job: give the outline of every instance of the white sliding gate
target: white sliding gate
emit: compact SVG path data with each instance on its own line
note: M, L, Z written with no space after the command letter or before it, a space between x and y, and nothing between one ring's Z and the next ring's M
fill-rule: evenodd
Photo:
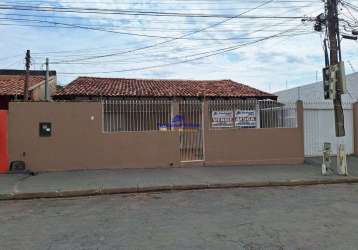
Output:
M335 154L337 153L337 139L335 135L334 115L333 106L332 102L326 102L314 103L304 102L304 140L305 156L318 156L322 155L322 148L324 142L330 142L332 145L332 153ZM352 103L345 103L344 105L345 127L346 135L344 138L346 150L347 154L352 154L354 151L354 139L353 118Z

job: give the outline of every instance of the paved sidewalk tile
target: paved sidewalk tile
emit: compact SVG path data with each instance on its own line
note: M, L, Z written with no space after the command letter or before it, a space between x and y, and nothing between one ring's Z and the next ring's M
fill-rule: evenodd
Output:
M193 187L198 186L202 187L209 186L213 187L218 186L224 187L225 185L230 186L238 184L248 185L251 183L271 183L284 182L297 183L297 181L314 182L351 179L358 176L358 157L349 157L349 177L331 176L321 176L320 158L312 158L306 159L306 163L302 165L253 166L202 167L191 167L159 169L127 169L55 172L40 173L34 176L28 175L0 175L0 195L26 194L39 193L83 192L87 190L93 191L98 190L117 190L121 189L130 190L150 190L156 187L160 187L163 189L169 189L174 186L178 188Z

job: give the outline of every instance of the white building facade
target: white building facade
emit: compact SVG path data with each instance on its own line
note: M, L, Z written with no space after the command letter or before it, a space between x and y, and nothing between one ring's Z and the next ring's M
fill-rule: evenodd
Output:
M275 93L278 97L278 101L283 102L293 102L298 100L302 100L304 104L304 108L305 152L306 157L322 155L323 142L330 142L332 145L332 153L336 155L338 144L344 140L346 150L347 154L354 154L354 136L353 113L353 103L357 102L358 96L358 73L354 73L347 76L347 85L348 93L342 96L342 100L345 118L345 124L346 136L339 142L335 135L334 115L333 106L333 102L329 100L324 100L323 93L323 82L318 82L281 91Z

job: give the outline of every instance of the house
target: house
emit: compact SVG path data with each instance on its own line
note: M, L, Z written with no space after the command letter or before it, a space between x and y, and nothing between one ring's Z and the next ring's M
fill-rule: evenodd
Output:
M55 101L100 101L104 104L104 117L105 131L113 132L116 131L129 131L144 130L165 129L174 124L168 124L168 120L174 111L172 105L173 101L181 104L177 109L182 113L186 113L184 119L193 121L193 114L188 110L184 110L189 106L184 104L184 101L191 101L198 110L203 100L211 101L210 110L216 118L212 118L218 122L212 126L233 127L234 112L239 109L252 110L270 108L280 106L276 101L277 97L273 95L251 87L247 85L235 82L231 80L182 80L160 79L136 79L114 78L84 77L79 77L52 96ZM135 112L138 110L148 113L150 108L152 119L141 122L144 118L140 114ZM277 125L286 122L281 119L282 115L279 114L270 120ZM269 126L267 121L261 120L260 124L256 124L255 126L265 127ZM161 116L159 110L166 110ZM223 122L226 118L227 124ZM141 124L138 127L137 121ZM265 116L265 112L261 115Z
M85 77L80 77L75 80L53 95L53 99L58 100L95 100L99 98L123 98L127 97L144 98L172 98L176 97L189 98L229 98L252 99L266 99L277 100L276 96L259 90L246 85L229 80L183 80L149 79L135 79L113 78Z
M24 94L25 70L12 70L0 69L0 109L8 109L8 103L13 100L22 100ZM45 71L31 71L29 79L29 92L31 100L40 101L45 99ZM50 97L55 92L57 82L56 71L49 71L49 93Z
M105 78L91 77L79 77L54 95L55 102L11 102L9 110L9 162L23 161L30 170L37 171L46 171L88 169L145 168L185 166L217 166L257 164L302 164L303 160L302 103L287 106L277 103L276 96L230 80L212 80L208 81ZM26 118L26 125L22 122Z

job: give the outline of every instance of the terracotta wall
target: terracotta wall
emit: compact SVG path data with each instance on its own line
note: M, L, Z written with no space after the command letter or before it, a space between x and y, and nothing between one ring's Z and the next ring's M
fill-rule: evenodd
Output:
M0 173L4 173L8 172L8 124L8 114L7 110L0 110Z
M144 132L102 133L102 112L100 103L90 102L38 102L26 103L10 103L9 112L9 161L21 160L26 162L28 168L34 171L46 171L88 169L141 168L181 166L180 162L179 135L177 131L159 132L161 131ZM302 103L298 103L298 128L270 129L209 129L209 119L207 102L204 102L204 132L205 160L201 165L267 164L296 164L304 162L303 133L303 110ZM52 122L52 137L43 137L39 136L39 122Z
M28 168L34 171L44 171L84 169L138 168L179 166L179 150L177 146L179 138L177 132L148 132L142 133L138 132L102 134L102 125L101 104L88 102L74 103L40 103L19 103L10 103L9 112L9 155L10 161L19 160L25 161ZM39 137L39 122L52 122L53 133L51 137Z
M354 153L357 157L358 155L358 103L354 103L353 106L353 116L354 134Z
M304 144L303 121L303 107L302 102L297 102L298 128L292 128L244 129L209 129L209 116L205 116L205 165L213 165L268 164L299 164L304 162ZM208 107L204 104L204 112L208 115Z

